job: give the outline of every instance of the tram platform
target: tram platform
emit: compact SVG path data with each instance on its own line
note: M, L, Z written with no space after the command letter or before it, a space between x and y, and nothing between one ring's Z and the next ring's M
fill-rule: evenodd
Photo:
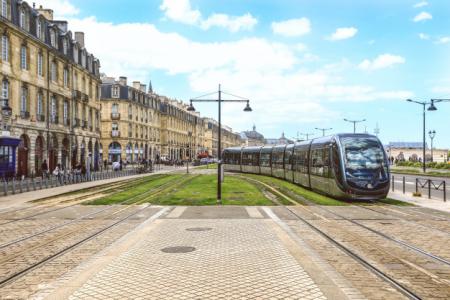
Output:
M444 202L442 199L438 199L434 198L429 199L426 197L416 197L412 196L412 193L408 193L404 194L402 192L398 191L393 192L391 191L388 196L389 198L410 203L419 206L423 207L442 211L446 212L450 212L450 201L448 201Z

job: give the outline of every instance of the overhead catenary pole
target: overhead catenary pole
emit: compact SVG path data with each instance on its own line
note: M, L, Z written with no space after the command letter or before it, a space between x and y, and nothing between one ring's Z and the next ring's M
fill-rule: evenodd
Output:
M348 122L353 123L353 132L355 135L356 131L356 123L359 123L367 121L365 120L367 119L357 120L353 120L345 119L344 117L344 121Z

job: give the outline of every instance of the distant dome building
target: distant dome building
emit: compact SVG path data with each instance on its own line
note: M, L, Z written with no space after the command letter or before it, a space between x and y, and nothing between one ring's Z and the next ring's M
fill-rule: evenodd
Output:
M245 131L240 134L244 142L244 146L262 146L265 144L265 140L264 136L260 133L256 131L256 126L254 125L252 131Z
M276 139L266 139L266 144L269 145L278 145L291 144L295 142L291 140L287 138L286 139L284 132L283 132L280 138Z

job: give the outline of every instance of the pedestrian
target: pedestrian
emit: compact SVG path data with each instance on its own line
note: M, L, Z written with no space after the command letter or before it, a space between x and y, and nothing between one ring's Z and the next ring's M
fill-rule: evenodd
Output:
M41 165L41 170L42 178L47 177L48 177L48 167L47 162L48 161L44 160Z
M61 171L61 166L62 165L58 164L57 165L53 171L53 175L56 176L57 179L60 184L62 184Z

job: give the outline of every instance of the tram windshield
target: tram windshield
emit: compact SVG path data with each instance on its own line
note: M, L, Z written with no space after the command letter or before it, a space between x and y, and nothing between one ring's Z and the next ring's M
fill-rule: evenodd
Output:
M360 188L374 188L381 182L388 180L388 174L383 149L379 142L376 138L362 137L363 138L353 137L342 137L340 140L343 148L345 169L347 180Z

